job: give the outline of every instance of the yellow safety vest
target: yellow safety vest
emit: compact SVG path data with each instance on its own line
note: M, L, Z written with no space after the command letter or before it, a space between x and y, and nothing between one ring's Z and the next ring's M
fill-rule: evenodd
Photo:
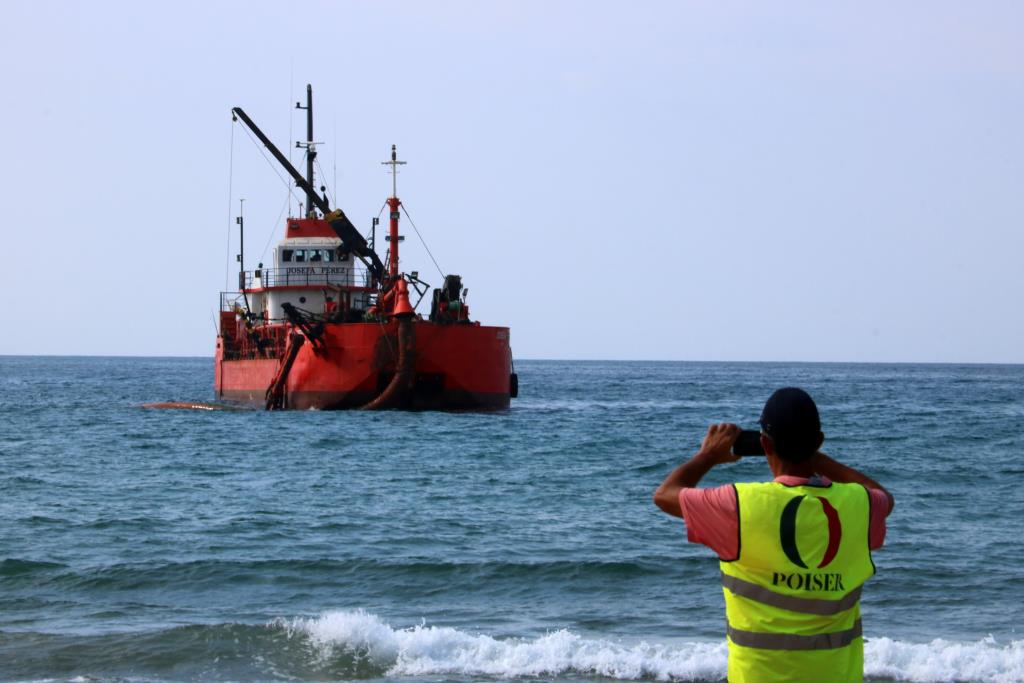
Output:
M844 484L788 486L773 482L736 484L740 538L738 558L720 563L726 609L729 648L728 677L729 683L833 682L863 681L863 646L859 602L862 585L875 571L869 549L870 497L866 488L858 484Z

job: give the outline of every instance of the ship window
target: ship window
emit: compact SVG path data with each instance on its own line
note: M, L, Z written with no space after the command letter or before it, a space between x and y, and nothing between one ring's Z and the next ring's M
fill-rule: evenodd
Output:
M299 249L295 251L295 262L306 262L306 250Z
M325 249L324 252L324 260L328 262L333 262L334 260L335 251L332 249Z
M322 250L318 249L309 250L309 262L319 262L323 260L322 254Z
M283 249L282 252L282 259L281 257L282 262L291 262L293 257L293 250L289 249Z

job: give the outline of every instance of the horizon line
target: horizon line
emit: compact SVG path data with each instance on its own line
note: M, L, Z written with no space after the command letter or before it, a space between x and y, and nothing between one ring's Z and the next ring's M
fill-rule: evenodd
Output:
M826 365L831 364L856 365L972 365L1017 366L1024 365L1024 361L994 361L902 360L772 360L768 359L754 360L627 358L564 358L522 357L514 360L536 362L651 363L697 363L788 364ZM0 358L85 358L108 359L203 359L214 360L213 356L199 355L153 355L131 354L34 354L0 353Z

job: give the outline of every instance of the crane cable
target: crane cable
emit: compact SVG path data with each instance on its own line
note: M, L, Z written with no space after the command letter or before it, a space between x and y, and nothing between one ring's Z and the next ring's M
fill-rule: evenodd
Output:
M320 164L319 155L314 158L314 163L319 171L321 176L324 180L323 185L325 193L327 193L329 202L332 206L337 207L338 203L335 197L326 186L326 174Z
M400 207L419 238L430 258L433 262L443 280L445 276L443 271L434 257L422 236L416 227L411 217L405 207L404 203L400 203Z
M266 254L270 244L276 232L276 226L280 225L280 221L283 214L288 205L290 198L286 196L285 201L282 206L276 219L272 225L268 239L266 242L258 262L262 262Z
M289 193L289 196L294 196L297 201L301 201L299 197L295 193L294 189L291 184L281 174L278 169L267 156L263 145L253 137L253 135L248 129L243 128L246 134L257 148L262 156L277 176L288 189Z
M288 194L276 221L274 222L274 226L278 225L285 209L292 198L299 199L295 194L294 190L291 185L281 174L276 167L267 156L263 145L259 143L247 129L243 128L249 138L257 148L262 156L277 176L288 189ZM263 260L276 231L276 228L272 226L269 236L260 257L260 263ZM230 241L230 215L231 211L230 198L230 181L229 184L229 209L228 213L229 235ZM232 147L232 165L233 163L233 143L235 126L232 125L231 131ZM230 254L229 252L227 258L228 264L226 269L230 269ZM226 271L226 288L228 275ZM233 125L237 121L233 117Z

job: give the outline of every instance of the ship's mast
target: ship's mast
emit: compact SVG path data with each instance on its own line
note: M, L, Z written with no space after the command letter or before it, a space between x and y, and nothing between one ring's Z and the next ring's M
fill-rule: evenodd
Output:
M307 138L305 142L296 141L296 147L306 149L307 167L306 179L308 184L306 189L307 199L306 203L307 211L307 217L315 217L315 211L316 201L313 194L314 164L316 156L316 144L313 140L313 120L312 89L311 84L307 84L307 101L306 106L302 106L300 102L296 102L296 109L306 109L307 127Z
M380 163L390 166L393 177L393 194L387 200L390 211L390 230L387 239L389 243L389 276L393 280L399 275L399 242L402 238L398 231L400 201L397 195L397 183L398 165L406 165L406 162L397 160L396 145L392 144L391 160Z
M245 285L244 250L244 204L245 198L239 199L240 208L239 214L236 218L236 223L239 227L240 236L239 243L239 253L236 258L239 265L239 289L244 291Z

